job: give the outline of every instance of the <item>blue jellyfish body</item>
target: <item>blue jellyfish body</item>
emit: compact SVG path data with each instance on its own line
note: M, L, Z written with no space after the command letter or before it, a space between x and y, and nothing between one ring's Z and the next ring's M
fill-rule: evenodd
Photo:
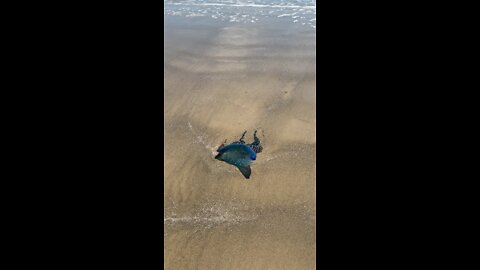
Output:
M244 136L246 132L244 132L240 140L232 143L225 146L222 144L217 150L218 153L215 157L215 159L220 160L237 167L247 180L250 178L251 172L250 164L256 159L256 155L261 152L263 148L260 143L255 131L254 137L255 141L251 144L246 144L243 140Z

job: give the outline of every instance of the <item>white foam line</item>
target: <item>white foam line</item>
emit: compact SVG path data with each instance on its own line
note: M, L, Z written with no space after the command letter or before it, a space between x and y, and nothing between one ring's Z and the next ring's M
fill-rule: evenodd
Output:
M248 7L269 8L291 8L296 9L294 8L311 9L316 9L316 6L298 6L290 5L286 6L280 5L271 5L251 4L234 4L214 3L174 3L174 5L182 5L203 6L222 6L243 7Z
M282 14L276 17L278 17L278 18L287 16L291 16L295 14L296 13L292 14Z
M194 136L197 138L197 142L200 142L206 149L211 151L212 155L215 155L216 153L216 152L215 148L210 145L209 144L205 142L204 138L200 135L197 135L193 128L193 127L189 121L187 123L189 128Z
M200 217L194 216L196 217L180 217L176 218L170 217L164 218L164 223L202 223L210 224L231 223L235 223L249 221L256 219L254 217L250 218L235 216L231 216L227 217L223 216L205 217Z

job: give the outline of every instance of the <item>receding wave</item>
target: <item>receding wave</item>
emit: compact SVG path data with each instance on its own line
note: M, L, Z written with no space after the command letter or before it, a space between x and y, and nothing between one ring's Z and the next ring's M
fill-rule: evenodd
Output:
M251 24L273 19L286 21L307 27L316 28L316 24L315 20L316 14L316 5L314 1L303 1L299 0L277 1L260 0L252 1L212 1L214 0L204 1L197 0L189 1L178 1L168 0L164 2L164 14L172 16L197 17L208 17L213 19L236 23L244 23Z

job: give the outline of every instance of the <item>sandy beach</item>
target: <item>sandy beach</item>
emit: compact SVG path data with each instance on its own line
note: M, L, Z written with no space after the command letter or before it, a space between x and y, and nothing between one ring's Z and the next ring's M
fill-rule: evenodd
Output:
M165 147L164 204L164 269L250 269L315 269L316 230L315 200L316 186L315 162L316 144L316 117L315 113L316 81L315 29L292 23L265 19L254 24L227 22L199 16L186 17L165 15L164 39L164 143ZM247 130L246 141L251 142L256 128L264 149L253 163L251 179L246 180L235 167L214 159L217 147L226 140L230 142L239 139L243 131Z

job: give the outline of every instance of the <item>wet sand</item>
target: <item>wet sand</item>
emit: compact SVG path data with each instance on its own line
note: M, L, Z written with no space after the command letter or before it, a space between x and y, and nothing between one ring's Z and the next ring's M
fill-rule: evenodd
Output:
M315 269L316 230L315 199L316 186L315 163L316 142L315 29L305 29L292 24L280 24L267 21L253 25L220 22L200 17L189 18L165 16L164 105L165 164L164 193L164 265L165 269ZM252 165L252 177L247 181L235 167L214 159L215 150L226 138L229 142L239 139L243 131L248 130L245 139L250 144L255 129L259 130L259 136L264 148Z

